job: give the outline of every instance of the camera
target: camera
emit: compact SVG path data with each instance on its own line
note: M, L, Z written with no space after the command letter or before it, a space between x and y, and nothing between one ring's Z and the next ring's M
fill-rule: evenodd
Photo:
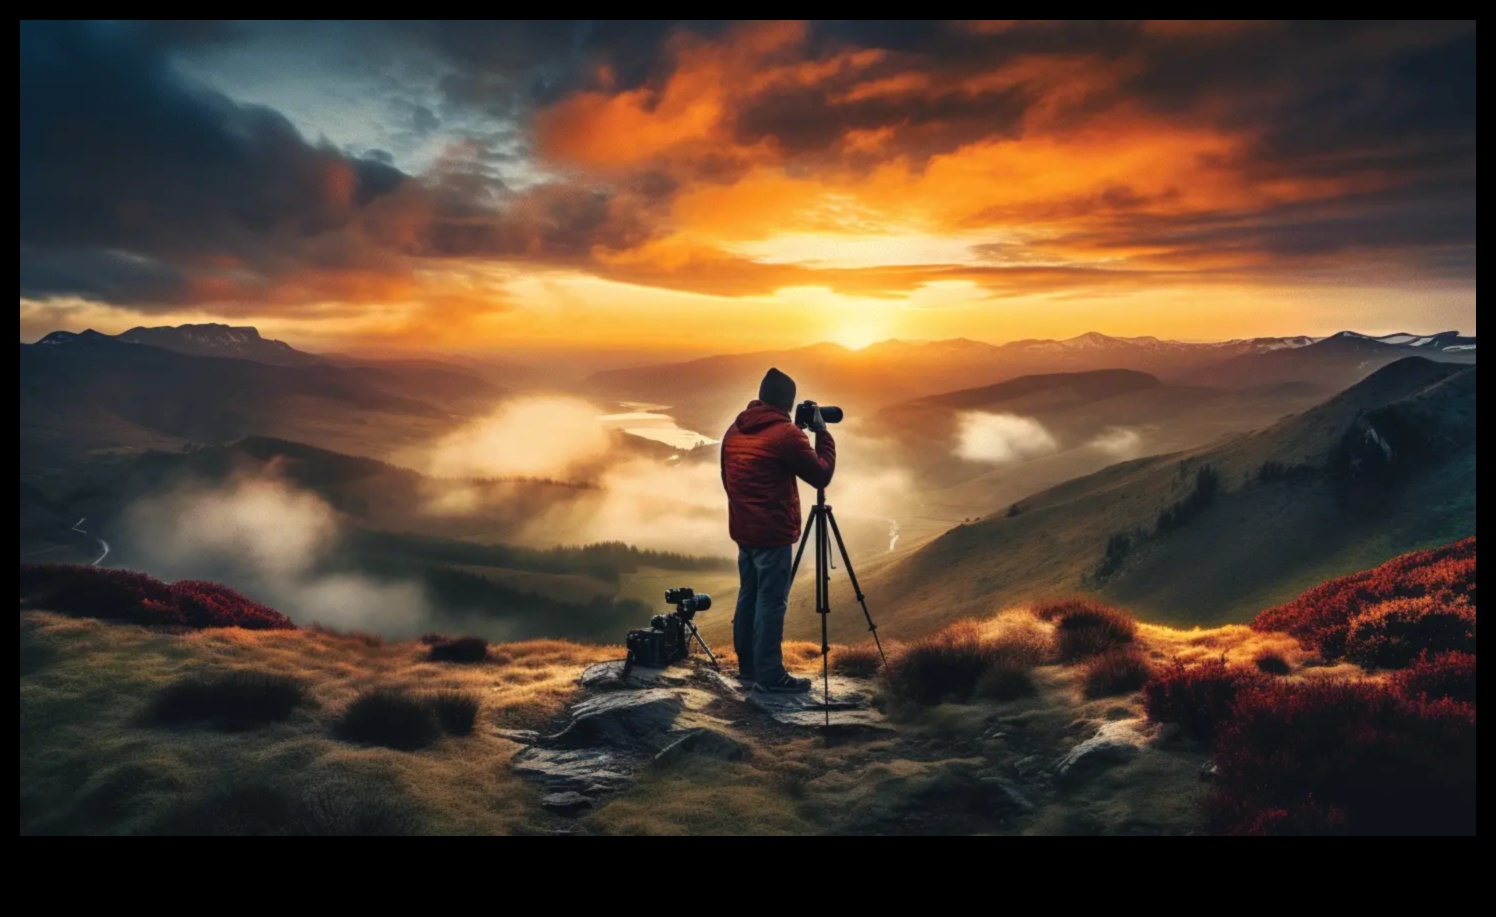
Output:
M653 616L649 629L630 630L626 638L627 655L625 672L634 665L662 668L687 657L690 637L701 638L692 622L696 614L711 608L711 597L706 594L697 594L690 587L666 589L665 602L676 606L672 612Z
M844 415L842 408L836 406L820 405L813 401L807 400L797 405L795 411L794 422L800 429L807 429L811 424L818 407L822 421L827 424L840 423Z
M674 613L686 621L692 620L697 612L708 610L711 606L711 596L704 594L697 594L689 586L665 590L665 603L677 605ZM665 616L656 616L656 621L660 618Z

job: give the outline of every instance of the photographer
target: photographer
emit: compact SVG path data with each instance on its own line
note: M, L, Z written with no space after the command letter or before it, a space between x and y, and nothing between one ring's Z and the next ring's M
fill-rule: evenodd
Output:
M810 690L810 679L792 677L784 668L781 647L791 574L793 547L801 536L801 514L797 478L818 489L829 485L835 468L835 444L817 408L806 425L815 433L815 448L791 417L795 407L796 384L789 376L771 367L760 385L758 398L750 402L724 434L721 450L722 481L729 500L729 533L739 548L740 590L732 629L741 678L753 681L755 690L782 693L802 693Z

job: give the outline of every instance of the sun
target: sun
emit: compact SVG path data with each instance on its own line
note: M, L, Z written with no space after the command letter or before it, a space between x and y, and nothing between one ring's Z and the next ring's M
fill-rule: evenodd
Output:
M843 324L833 329L830 335L831 341L853 350L860 350L880 340L883 335L883 329L879 325L869 322L858 322L854 321Z

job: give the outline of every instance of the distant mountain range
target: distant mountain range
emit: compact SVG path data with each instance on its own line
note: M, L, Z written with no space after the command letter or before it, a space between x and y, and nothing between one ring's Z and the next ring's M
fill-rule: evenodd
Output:
M1244 388L1290 380L1311 383L1337 389L1351 385L1382 367L1411 355L1416 355L1439 361L1469 363L1476 362L1476 339L1448 332L1431 335L1394 334L1375 337L1345 331L1301 347L1267 350L1237 355L1185 374L1183 381L1236 388Z
M490 380L504 371L490 372L433 359L372 360L336 354L312 354L263 336L253 327L211 323L135 328L118 335L60 330L21 348L22 445L93 448L171 440L221 441L251 434L277 435L364 454L378 453L381 442L360 443L359 437L381 437L358 412L413 418L422 429L445 418L487 408L507 391ZM1290 383L1314 385L1327 394L1353 384L1386 364L1415 353L1442 361L1474 363L1475 339L1452 332L1371 336L1348 331L1326 338L1270 337L1199 343L1090 333L1063 340L1026 339L998 345L963 339L923 342L889 340L856 350L826 343L789 350L718 356L595 373L581 387L582 393L606 401L628 400L669 405L682 426L715 436L754 394L765 368L776 365L797 379L800 397L846 406L853 422L872 417L880 408L936 396L983 399L980 390L1026 376L1103 371L1144 372L1164 384L1245 390Z
M188 324L179 326L136 327L117 336L120 341L154 346L192 355L238 358L275 365L307 365L324 362L322 358L296 349L283 341L263 338L257 329L251 326L234 327L223 324Z
M341 365L261 337L255 329L210 324L174 328L138 328L117 336L92 331L51 333L34 344L20 344L20 429L23 470L86 457L92 450L108 448L156 448L186 442L221 442L253 434L293 436L347 448L369 439L370 443L353 451L380 452L392 432L370 427L373 416L409 429L430 431L449 426L452 416L489 405L505 391L451 366L413 362Z
M1430 335L1397 334L1372 337L1348 331L1324 339L1306 336L1268 337L1211 342L1186 342L1147 337L1126 338L1090 333L1063 340L1027 339L998 345L963 339L926 342L887 340L856 350L825 343L796 349L716 356L595 373L585 387L599 396L669 404L686 421L711 430L725 424L756 391L757 383L768 366L776 366L797 380L800 396L851 407L853 417L885 406L958 390L987 386L1030 375L1115 369L1145 372L1164 380L1219 387L1244 388L1287 382L1304 382L1339 390L1387 364L1414 353L1439 360L1475 362L1475 338L1448 331Z

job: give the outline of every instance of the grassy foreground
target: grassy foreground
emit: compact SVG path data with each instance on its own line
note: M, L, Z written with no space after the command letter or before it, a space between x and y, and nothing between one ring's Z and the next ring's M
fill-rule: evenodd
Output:
M940 833L1184 833L1199 827L1201 749L1185 746L1140 756L1018 821L1003 825L963 812L953 775L1018 757L1059 755L1097 721L1142 716L1141 695L1087 699L1084 668L1054 664L1031 669L1033 691L1011 699L984 698L927 705L890 700L896 733L837 743L748 722L743 732L757 752L748 762L696 761L690 769L647 774L637 785L581 820L560 822L540 809L538 788L509 773L507 761L521 746L495 733L496 728L546 728L574 696L580 667L618 654L614 648L545 641L493 646L478 663L432 663L429 645L318 631L215 629L178 634L28 610L20 615L21 703L21 834L521 834L558 830L608 834L888 832L921 814L940 823ZM478 699L476 723L469 735L444 735L415 750L349 742L339 730L358 697L381 687L420 698L458 691ZM305 695L286 716L242 728L163 715L162 699L177 686L210 682L227 671L293 678ZM1138 640L1151 658L1251 657L1267 646L1296 661L1302 653L1290 638L1237 627L1191 633L1144 626ZM982 623L987 634L1051 627L1022 611ZM787 644L791 664L807 672L819 662L815 645ZM832 656L854 666L857 652L837 647Z
M1322 584L1244 624L1186 630L1141 623L1122 611L1081 597L1018 606L892 646L886 671L867 645L834 647L830 658L838 675L865 679L892 728L833 737L779 724L729 693L696 697L734 746L750 752L733 760L694 756L646 768L635 783L575 819L542 808L539 789L507 767L521 746L504 731L557 729L585 664L619 657L619 648L543 640L490 646L480 638L425 637L415 642L284 626L230 592L194 586L181 594L246 626L138 624L115 575L78 573L40 578L68 614L22 602L20 621L20 834L1473 834L1475 827L1476 551L1473 537ZM785 645L789 667L807 674L820 666L817 644ZM1064 766L1103 738L1112 744L1077 768ZM176 623L179 607L162 603L149 613Z

